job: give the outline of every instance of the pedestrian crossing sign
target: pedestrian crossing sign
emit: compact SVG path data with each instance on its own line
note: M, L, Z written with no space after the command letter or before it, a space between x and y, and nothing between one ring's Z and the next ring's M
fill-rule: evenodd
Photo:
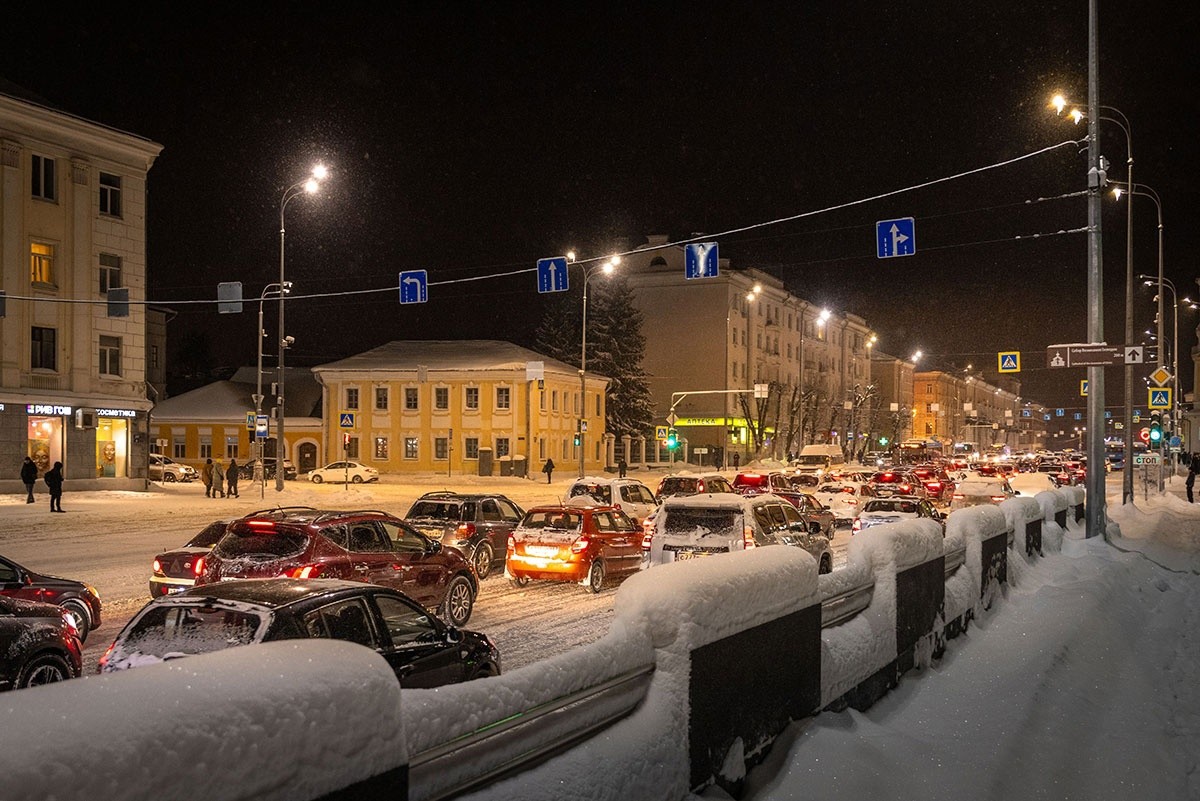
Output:
M1080 382L1080 396L1086 397L1088 395L1089 383L1088 379L1081 379Z
M998 352L998 372L1003 373L1013 373L1020 372L1020 352Z
M1172 406L1172 387L1160 387L1158 388L1150 388L1148 391L1148 406L1152 409L1170 409Z

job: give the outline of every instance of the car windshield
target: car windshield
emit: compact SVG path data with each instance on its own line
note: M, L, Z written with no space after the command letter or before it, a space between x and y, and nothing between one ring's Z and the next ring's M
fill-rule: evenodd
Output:
M681 506L668 509L663 526L664 534L683 535L701 537L710 535L733 536L740 535L742 528L742 512L736 509L722 508L687 507Z
M409 511L407 517L411 519L419 518L458 522L461 518L461 506L458 502L442 501L422 501L418 500Z
M569 497L589 496L602 503L602 504L611 505L612 499L611 487L606 485L587 483L575 483L570 490Z
M891 500L874 500L867 503L864 509L865 512L885 512L915 514L917 511L917 505L914 501L889 499Z
M145 662L155 662L175 657L207 653L252 643L265 617L253 611L191 606L164 605L149 608L117 642L110 657L109 664L115 667L133 667Z
M522 528L531 529L553 529L573 531L580 528L582 523L582 515L578 513L558 510L546 510L528 512L521 525Z
M854 494L854 487L850 486L831 484L826 484L819 487L817 491L821 493L843 493Z
M224 536L220 539L214 549L215 555L225 558L236 558L250 556L287 557L302 554L310 541L307 534L289 527L268 526L258 526L241 522L231 526Z

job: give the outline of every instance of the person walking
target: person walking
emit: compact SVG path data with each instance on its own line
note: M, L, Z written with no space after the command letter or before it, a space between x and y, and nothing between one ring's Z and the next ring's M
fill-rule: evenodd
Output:
M1189 468L1185 484L1188 503L1194 503L1194 488L1197 470L1200 470L1200 453L1191 453L1189 460Z
M622 458L619 459L618 464L619 478L626 478L627 472L627 464L623 456Z
M740 461L740 452L734 451L732 455L732 460L733 468L735 471L739 469Z
M212 464L212 498L220 497L224 498L226 494L225 489L226 475L225 468L219 460Z
M27 490L27 503L35 503L33 492L37 477L38 470L36 465L30 456L25 456L20 472L21 479Z
M213 471L213 463L210 457L202 467L201 472L201 479L205 487L205 491L206 497L211 497L212 493Z
M51 512L63 512L61 505L61 500L63 489L63 466L61 461L56 461L51 470L47 471L44 476L44 480L48 487L49 491Z
M542 471L546 474L547 478L547 483L550 484L551 482L551 477L555 466L552 460L548 458L543 466Z
M228 487L228 497L239 497L238 489L239 469L235 458L231 458L226 474Z

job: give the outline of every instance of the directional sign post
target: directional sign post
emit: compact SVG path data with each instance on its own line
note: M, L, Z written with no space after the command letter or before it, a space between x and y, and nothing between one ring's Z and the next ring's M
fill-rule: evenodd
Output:
M877 257L881 259L902 256L909 256L915 254L915 223L913 217L878 221L876 225L877 243Z
M1097 366L1106 366L1124 364L1126 358L1124 348L1099 344L1069 344L1051 346L1047 348L1047 367L1055 368Z
M538 286L538 293L544 293L562 292L569 290L568 259L564 256L541 259L537 261Z
M1000 352L998 355L998 372L1003 373L1015 373L1020 372L1020 352Z
M1126 346L1124 349L1125 364L1140 364L1144 362L1144 346Z
M685 279L691 279L717 277L719 273L718 254L718 243L714 242L706 243L691 243L686 246L685 255Z
M400 272L399 277L400 282L399 291L399 300L400 304L422 303L427 302L427 272L422 270Z

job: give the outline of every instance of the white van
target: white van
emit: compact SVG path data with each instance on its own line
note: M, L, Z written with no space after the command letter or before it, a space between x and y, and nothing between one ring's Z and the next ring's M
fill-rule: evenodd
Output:
M840 446L831 444L811 444L803 447L798 457L791 464L794 473L822 476L831 469L838 467L846 463L844 455Z

